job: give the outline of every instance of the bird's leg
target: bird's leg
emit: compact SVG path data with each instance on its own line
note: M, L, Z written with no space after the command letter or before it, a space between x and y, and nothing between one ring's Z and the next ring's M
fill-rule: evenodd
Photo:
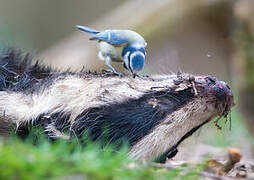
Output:
M111 62L112 61L110 56L107 56L105 60L105 64L110 68L111 72L120 76L123 76L123 74L118 72L112 67Z

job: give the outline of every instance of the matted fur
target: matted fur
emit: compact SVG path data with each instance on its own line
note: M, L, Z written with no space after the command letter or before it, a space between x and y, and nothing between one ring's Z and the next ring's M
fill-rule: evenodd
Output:
M118 77L102 73L87 73L83 72L75 73L63 72L65 73L51 72L49 68L43 68L32 64L28 56L22 56L13 51L10 51L0 57L0 134L6 134L12 125L16 126L18 134L20 128L29 125L27 124L38 125L44 128L46 134L51 138L63 138L68 139L74 137L80 137L87 132L90 132L91 139L96 141L102 139L109 143L123 141L127 140L131 146L129 154L131 157L139 159L153 159L167 152L176 148L182 140L193 133L196 129L216 116L226 116L233 104L233 95L229 88L225 83L210 76L195 76L187 74L177 75L169 75L147 78Z

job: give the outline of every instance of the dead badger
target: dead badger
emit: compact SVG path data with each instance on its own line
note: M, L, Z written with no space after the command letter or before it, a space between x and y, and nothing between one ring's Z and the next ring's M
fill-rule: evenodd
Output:
M234 103L233 100L233 95L229 87L226 83L211 76L194 76L186 74L170 75L166 75L150 78L143 78L121 77L100 73L72 73L68 72L58 73L51 72L49 68L39 67L38 64L32 65L30 57L21 53L10 50L0 55L0 133L6 135L14 125L16 129L16 133L22 135L28 125L41 126L49 138L71 138L76 137L81 138L83 134L89 131L91 139L94 141L102 139L108 143L124 141L128 141L130 145L129 156L138 159L153 159L162 155L174 156L177 151L177 146L186 138L203 125L216 117L226 117Z

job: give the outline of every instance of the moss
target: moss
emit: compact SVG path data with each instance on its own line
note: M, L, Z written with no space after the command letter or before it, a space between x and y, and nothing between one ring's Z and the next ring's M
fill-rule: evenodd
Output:
M29 140L23 141L14 137L10 140L5 141L1 140L0 143L0 179L27 179L25 180L34 179L60 179L63 177L68 177L71 179L98 179L102 180L113 179L158 179L171 179L178 176L181 171L188 167L176 169L164 169L152 167L147 164L142 164L129 159L127 156L128 148L123 146L119 152L114 152L112 147L108 147L102 150L99 146L99 144L87 144L86 147L82 147L76 142L58 141L52 144L43 138L36 138L36 146L34 143L34 138L29 138ZM199 169L194 168L192 174L186 175L193 177L198 175Z

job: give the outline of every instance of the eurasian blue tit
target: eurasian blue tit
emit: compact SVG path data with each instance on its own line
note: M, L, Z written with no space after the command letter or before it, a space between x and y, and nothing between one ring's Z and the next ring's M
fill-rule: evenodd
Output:
M140 71L144 68L146 56L146 52L145 48L147 44L143 37L137 33L133 31L129 30L106 30L101 32L84 26L77 25L76 27L80 30L94 35L89 40L98 40L98 47L99 51L98 55L99 59L105 61L105 63L111 70L114 74L123 75L118 72L112 67L111 63L112 61L117 62L123 62L124 67L132 73L134 77Z

